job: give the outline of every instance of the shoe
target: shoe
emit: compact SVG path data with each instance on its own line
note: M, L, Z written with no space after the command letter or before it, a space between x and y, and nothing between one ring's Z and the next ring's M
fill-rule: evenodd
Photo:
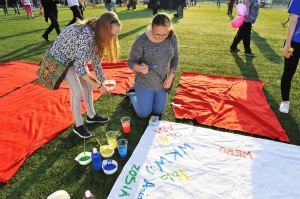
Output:
M92 136L92 135L84 125L81 125L77 127L74 125L73 132L77 134L79 137L84 138L88 138Z
M289 108L290 102L288 101L282 101L280 105L279 110L280 112L288 114L287 113L289 112Z
M43 33L42 37L47 41L49 41L48 36L49 35L44 35Z
M128 95L133 94L135 93L135 89L136 88L133 87L129 88L126 92L126 96L130 96Z
M232 52L238 52L241 51L237 48L230 48L229 50Z
M252 53L245 53L247 52L243 53L246 55L244 56L250 57L254 57L256 56Z
M86 122L89 123L105 123L109 121L109 118L103 117L96 114L93 118L90 118L88 115L87 118Z

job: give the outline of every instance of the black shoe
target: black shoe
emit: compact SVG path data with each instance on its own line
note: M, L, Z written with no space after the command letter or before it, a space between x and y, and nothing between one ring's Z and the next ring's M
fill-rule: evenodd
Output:
M133 94L135 93L135 89L136 88L133 87L129 88L126 92L126 96L130 96L128 95Z
M108 122L109 118L103 117L96 114L93 118L90 118L88 115L87 118L86 122L89 123L104 123Z
M47 41L49 41L48 36L49 35L44 35L43 33L42 37Z
M250 57L255 57L255 56L252 52L248 53L245 52L245 54L244 52L245 56Z
M229 50L232 52L238 52L241 51L237 48L230 48Z
M88 138L92 136L92 135L84 125L78 126L77 128L74 124L73 132L76 133L79 137L84 138Z

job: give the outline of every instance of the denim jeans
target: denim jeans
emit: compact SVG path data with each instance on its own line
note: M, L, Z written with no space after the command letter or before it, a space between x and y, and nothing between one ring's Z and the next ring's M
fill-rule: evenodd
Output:
M146 118L150 116L151 114L158 115L162 114L165 109L166 105L166 102L168 94L167 93L164 89L160 90L152 90L138 86L135 86L135 94L130 94L129 97L138 116L138 117L142 118Z
M107 8L107 11L111 11L111 3L105 3L105 7Z

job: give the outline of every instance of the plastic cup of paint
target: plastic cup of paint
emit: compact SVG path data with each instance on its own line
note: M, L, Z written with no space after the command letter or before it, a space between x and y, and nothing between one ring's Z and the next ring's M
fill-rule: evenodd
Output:
M122 117L121 120L123 131L125 134L129 133L130 131L130 117Z
M107 140L108 144L114 148L118 147L117 146L117 140L118 132L116 131L110 131L106 133Z
M102 168L105 174L110 175L116 172L118 167L118 165L116 161L111 159L105 159L107 160L103 160L102 163Z
M120 139L117 141L117 145L119 153L119 154L121 158L125 158L127 155L127 147L128 141L125 139Z

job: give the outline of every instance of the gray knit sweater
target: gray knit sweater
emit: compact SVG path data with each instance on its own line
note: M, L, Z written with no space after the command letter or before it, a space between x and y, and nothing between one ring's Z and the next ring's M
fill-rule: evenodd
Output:
M153 90L158 90L162 89L163 80L167 77L169 67L176 70L178 66L179 62L178 55L178 41L175 33L172 38L167 38L163 41L159 43L155 43L149 40L145 32L136 38L131 49L130 55L128 59L128 67L133 69L134 65L144 63L150 65L148 74L135 73L135 85L139 86Z

